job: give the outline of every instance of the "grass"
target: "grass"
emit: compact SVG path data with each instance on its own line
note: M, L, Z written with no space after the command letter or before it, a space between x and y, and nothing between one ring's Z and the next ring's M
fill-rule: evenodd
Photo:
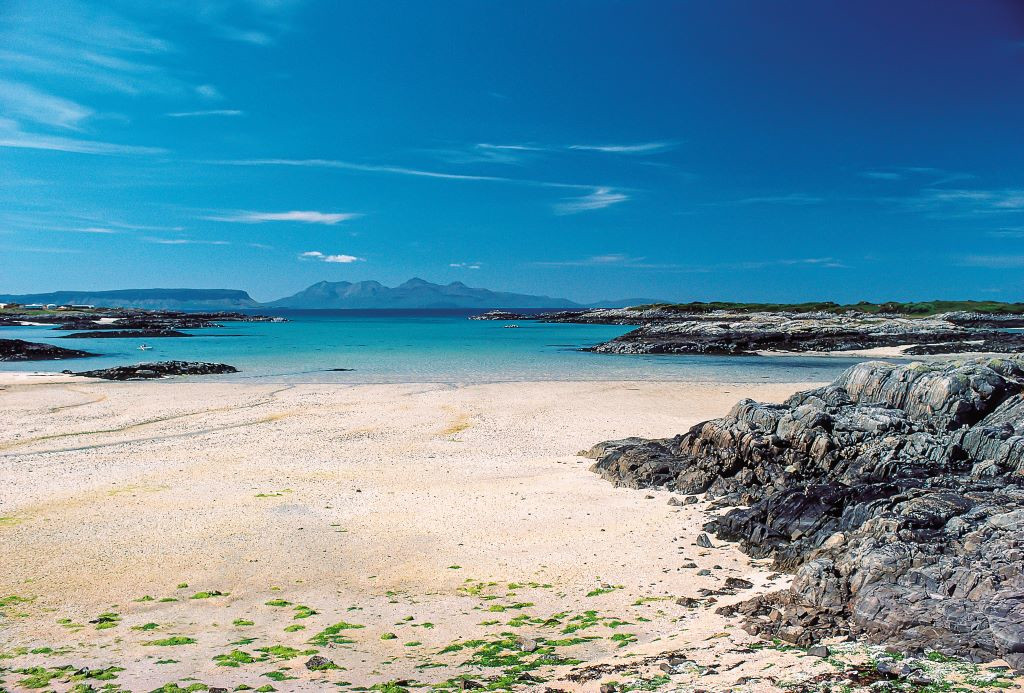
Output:
M344 631L364 628L364 626L359 624L350 623L342 621L326 628L309 640L310 644L326 647L331 645L348 644L352 644L354 641L340 634Z
M248 664L265 661L270 658L266 655L253 655L240 649L236 649L226 654L216 655L213 659L218 666L222 666L236 668L244 664Z
M299 656L305 656L317 654L317 650L313 649L301 650L283 645L275 645L267 647L259 648L256 650L279 659L292 659Z
M120 624L121 618L119 614L112 612L104 612L90 623L94 623L97 630L102 630L116 627Z
M158 646L162 647L187 645L196 643L196 640L190 637L182 636L172 636L167 638L145 642L142 644L146 646Z

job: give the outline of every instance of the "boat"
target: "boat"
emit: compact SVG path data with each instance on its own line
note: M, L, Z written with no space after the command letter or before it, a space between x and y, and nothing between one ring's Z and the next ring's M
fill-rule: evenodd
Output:
M517 324L507 324L502 327L508 329L511 328L517 328L521 327Z
M140 344L137 348L144 351L146 350L150 350L153 348L149 345L145 344Z

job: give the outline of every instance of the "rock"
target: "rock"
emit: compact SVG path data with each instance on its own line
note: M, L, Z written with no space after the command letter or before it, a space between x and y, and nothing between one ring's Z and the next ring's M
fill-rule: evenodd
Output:
M765 351L817 352L906 346L911 355L974 352L997 352L1014 353L1024 351L1024 335L980 325L977 321L954 322L942 316L914 318L853 313L848 314L775 312L738 313L725 311L705 315L681 314L655 314L629 321L612 319L613 313L593 311L574 320L551 320L551 316L539 316L542 320L594 322L604 316L610 322L642 325L638 329L589 349L599 353L642 354L696 354L741 355Z
M605 683L600 685L599 690L600 693L616 693L617 689L616 684L612 683Z
M815 645L817 646L810 647L807 651L807 655L823 658L829 657L831 653L828 647L821 645Z
M484 686L480 683L471 679L458 679L458 688L461 690L474 690L483 688Z
M84 351L64 348L47 344L31 342L17 339L0 339L0 361L28 361L55 360L87 357L97 355Z
M789 588L739 604L747 632L808 647L829 637L854 637L911 651L934 649L977 661L1024 656L1024 437L1024 357L905 364L863 363L852 367L830 385L794 395L782 405L742 400L723 418L698 424L682 435L662 440L626 439L592 448L593 470L614 483L635 488L663 486L679 493L706 493L721 512L703 528L757 558L772 557L774 569L796 573Z
M706 533L700 533L696 540L696 545L705 548L714 548L713 544L711 543L710 539Z
M527 653L535 651L537 649L538 645L537 641L533 639L521 636L516 639L516 642L520 650Z
M110 330L103 330L98 329L90 331L74 333L62 336L62 338L71 339L94 338L113 338L118 339L133 338L164 338L171 337L176 338L191 337L192 335L177 330L167 329Z
M680 597L675 600L675 604L689 608L694 608L700 604L700 600L690 597Z
M73 373L77 375L112 380L133 380L159 378L174 375L197 375L237 373L237 369L232 366L224 364L200 362L169 361L154 363L139 364L132 366L122 366L111 368Z
M305 662L305 667L311 671L324 671L339 668L332 661L325 657L320 655L314 655Z
M725 582L725 587L729 589L749 589L753 587L753 583L745 579L732 577L728 577Z

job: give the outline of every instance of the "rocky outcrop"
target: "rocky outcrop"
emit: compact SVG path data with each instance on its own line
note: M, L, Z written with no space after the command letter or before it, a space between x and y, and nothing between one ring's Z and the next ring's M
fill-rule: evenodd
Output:
M853 366L829 386L796 394L782 405L740 401L726 417L698 424L685 434L666 440L629 439L600 444L586 454L597 460L592 469L614 483L632 487L663 486L680 493L706 493L713 507L732 508L704 526L721 540L737 541L752 557L772 557L778 569L796 572L791 589L750 600L739 607L749 632L809 646L826 636L847 635L915 650L927 648L980 660L1001 657L1024 670L1024 357L902 365L872 362Z
M70 339L89 338L154 338L177 337L190 337L193 335L175 330L167 329L140 329L138 330L95 330L84 332L78 332L67 335L63 335L62 338Z
M31 361L68 359L94 356L94 354L84 351L59 347L47 344L30 342L16 339L0 339L0 361Z
M142 380L159 378L176 375L204 375L234 373L239 372L235 367L224 364L200 362L172 361L167 362L145 363L128 366L120 366L111 368L78 372L64 371L64 373L82 376L112 380Z
M729 315L715 321L706 316L698 320L648 324L610 341L595 346L590 350L599 353L638 354L691 354L746 355L764 351L824 352L918 345L925 345L920 353L951 353L965 351L1024 352L1024 334L964 327L939 319L803 314L763 313L740 316L738 320Z

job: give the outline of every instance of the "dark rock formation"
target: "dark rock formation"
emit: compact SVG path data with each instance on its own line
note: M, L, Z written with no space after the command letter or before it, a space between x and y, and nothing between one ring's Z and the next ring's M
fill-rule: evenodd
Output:
M80 332L62 336L62 338L72 339L73 338L154 338L177 337L190 337L190 334L170 329L140 329L138 330L96 330L85 332Z
M951 353L995 351L1007 353L1024 351L1024 334L990 329L969 329L943 320L862 316L750 314L737 321L731 316L723 316L718 320L701 319L667 323L650 323L610 341L595 346L590 350L601 353L638 354L690 354L747 355L762 351L825 352L916 345L917 353Z
M23 361L54 360L86 357L95 355L88 352L60 347L47 344L30 342L16 339L0 339L0 361Z
M112 380L138 380L160 378L173 375L200 375L234 373L239 371L231 365L212 363L176 361L166 361L168 362L147 363L80 372L63 371L70 374Z
M849 635L917 650L928 648L977 660L1001 657L1024 670L1024 357L902 365L873 362L853 366L829 386L797 394L780 405L741 400L726 417L698 424L685 434L666 440L631 439L600 444L587 453L598 460L591 469L614 483L633 487L664 486L679 493L706 493L713 506L733 508L704 526L721 540L738 541L745 552L756 557L772 556L778 569L796 572L791 588L740 604L749 632L809 646L828 636Z
M471 316L467 319L471 320L490 321L529 320L535 317L530 315L502 310L492 310L476 315Z

